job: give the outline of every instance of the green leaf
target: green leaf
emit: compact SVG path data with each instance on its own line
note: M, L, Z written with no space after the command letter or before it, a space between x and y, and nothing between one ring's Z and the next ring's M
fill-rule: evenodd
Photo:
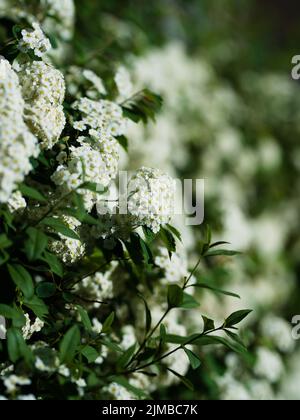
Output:
M136 346L136 344L134 344L134 345L128 348L120 357L117 361L117 366L119 370L122 370L128 365L132 358L135 352Z
M37 317L43 320L46 316L49 313L48 308L42 300L36 296L35 295L32 299L24 301L24 305L31 309Z
M32 278L28 271L22 266L17 264L11 265L7 265L9 273L12 279L16 285L22 292L27 299L31 299L33 297L34 293L34 287Z
M145 237L147 243L150 244L154 241L157 236L158 235L154 233L151 229L146 226L143 226L143 230Z
M182 288L181 288L177 285L170 285L168 288L168 305L170 309L172 308L176 308L180 307L183 303L184 296Z
M242 339L235 333L234 333L231 331L225 329L226 334L234 341L246 349L246 347Z
M221 294L233 297L240 299L240 296L234 293L226 291L216 288L204 283L198 283L187 286L189 287L193 287L207 289L212 291L218 294Z
M150 330L152 322L152 318L151 313L146 300L145 299L140 293L138 296L143 302L145 307L145 323L146 323L145 327L146 333Z
M105 194L108 190L108 188L103 186L100 184L89 182L84 182L80 187L80 189L85 189L101 195Z
M26 186L25 184L21 184L20 186L19 184L19 189L23 196L33 199L39 202L43 202L43 203L47 202L47 200L39 191L34 188Z
M138 362L147 361L151 358L157 353L157 349L156 348L146 347L142 353L141 352L137 358Z
M159 234L161 239L165 245L168 250L170 254L174 252L176 252L176 242L172 233L166 229L162 227Z
M231 341L219 336L204 336L194 340L193 344L198 346L217 345L222 345L231 350L237 353L243 354L247 354L247 349L239 344Z
M90 346L85 346L81 351L81 352L83 355L88 361L88 363L94 363L95 361L99 356L99 355L98 351L94 348Z
M226 245L230 245L230 243L225 241L220 241L216 242L212 244L211 244L209 248L211 249L217 247L217 246Z
M242 321L252 312L254 312L251 310L242 310L235 312L232 314L225 320L224 327L229 328L234 326L238 324Z
M123 134L122 136L117 136L116 139L124 150L127 152L128 152L128 141L127 136L126 138Z
M92 331L92 324L90 320L89 316L87 312L84 308L79 305L76 306L81 318L81 320L87 331Z
M12 244L12 241L8 239L7 235L5 234L1 234L0 237L0 248L3 249L9 248Z
M80 342L80 332L78 326L74 325L74 326L70 328L66 334L64 336L60 343L59 349L60 359L62 363L67 363L72 361L73 360Z
M193 296L184 292L183 295L183 301L181 305L180 304L180 308L187 309L194 309L199 307L200 305Z
M125 101L123 105L123 109L124 115L136 122L142 121L146 122L149 118L155 121L155 116L160 110L162 106L163 101L161 96L155 94L146 88L145 90L139 92L132 97Z
M215 329L215 325L213 320L208 318L204 316L202 316L204 323L204 328L203 332L205 332L210 331Z
M63 277L63 266L59 259L58 260L57 256L47 251L44 251L44 255L41 259L46 262L47 262L52 272L60 277Z
M106 319L103 324L102 329L102 333L108 333L110 330L115 318L115 314L113 311Z
M242 253L237 251L231 250L220 249L218 250L210 251L206 252L204 256L207 257L224 256L234 256L239 255Z
M106 337L100 340L100 343L105 346L112 351L118 353L123 353L123 349L116 343L112 341Z
M130 236L130 242L127 241L126 244L125 244L130 256L135 264L138 265L143 265L144 263L149 264L153 263L153 256L151 251L148 245L140 236L140 235L134 232Z
M0 304L0 315L1 315L5 318L10 319L13 321L13 325L16 327L21 327L25 325L25 319L24 315L22 311L10 306L2 304Z
M201 361L197 355L190 350L185 348L184 349L184 350L186 354L187 355L191 365L192 369L195 370L199 368L201 364Z
M41 298L49 298L55 295L56 291L56 286L54 283L46 282L42 282L37 285L36 290L37 296Z
M182 237L180 232L174 227L169 224L166 225L166 226L169 231L181 242L182 242Z
M80 238L76 232L75 232L67 226L64 222L57 218L51 217L49 217L42 220L41 223L42 224L52 228L53 229L58 233L62 234L63 236L68 237L72 239L79 240L80 242Z
M166 369L169 371L178 378L179 378L182 383L191 391L194 391L194 387L192 383L186 378L181 375L175 371L169 368Z
M8 353L10 360L14 363L18 361L19 359L23 357L26 361L28 363L32 362L32 354L28 347L27 346L25 341L19 329L15 328L10 328L7 332L7 345Z
M160 339L162 344L164 344L166 341L167 333L166 328L164 324L161 324L160 327Z
M30 261L34 261L40 258L42 254L45 250L48 244L48 237L41 231L35 228L31 227L27 229L28 238L25 242L25 250L27 257Z

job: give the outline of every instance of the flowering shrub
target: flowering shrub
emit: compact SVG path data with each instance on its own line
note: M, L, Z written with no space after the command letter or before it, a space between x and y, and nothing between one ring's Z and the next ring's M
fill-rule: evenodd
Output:
M0 4L1 27L5 36L0 59L0 264L0 307L2 339L0 343L0 392L3 399L142 399L180 382L190 389L194 386L186 376L189 368L197 370L201 363L200 348L209 345L221 345L244 355L246 349L235 328L251 311L239 310L225 316L217 326L211 318L196 316L190 328L193 311L199 307L197 290L209 289L213 293L237 296L198 280L197 271L201 261L234 254L236 252L221 249L222 242L213 243L209 227L203 233L194 266L191 270L186 253L180 244L181 234L172 224L176 195L174 180L162 170L150 168L146 160L131 178L125 199L127 212L121 211L121 198L111 199L110 195L118 191L117 174L124 166L124 152L130 150L130 126L153 119L162 106L162 97L143 86L135 94L130 75L123 65L117 69L108 60L102 78L88 67L74 51L74 65L63 65L64 58L72 49L74 9L73 1L43 0L30 1L2 0ZM261 352L262 365L266 354Z

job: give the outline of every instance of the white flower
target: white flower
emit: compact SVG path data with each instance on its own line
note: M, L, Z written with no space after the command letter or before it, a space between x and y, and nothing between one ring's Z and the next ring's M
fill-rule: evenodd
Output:
M132 400L134 399L132 395L122 386L116 383L111 383L108 388L108 393L116 400Z
M66 377L70 377L70 372L69 368L68 368L64 365L60 365L58 369L58 373L63 376Z
M81 378L81 379L76 380L76 382L75 382L78 387L83 388L87 386L86 382L85 380Z
M127 69L123 66L121 66L118 70L115 77L115 82L117 86L119 94L119 98L124 100L130 98L133 92L133 86L130 75Z
M106 95L107 93L106 89L101 78L94 73L93 71L87 69L83 71L83 75L85 79L92 83L93 87L97 90L96 91L102 95Z
M33 394L29 394L27 395L22 395L18 396L17 400L18 398L18 400L29 401L35 401L36 399L36 398Z
M3 379L4 386L5 386L8 393L12 393L16 391L18 388L18 386L24 386L32 384L30 379L25 377L19 376L13 374L8 377Z
M263 319L261 326L261 332L264 337L269 338L278 349L280 351L284 353L291 352L295 346L295 342L292 337L290 324L283 319L272 315L270 315Z
M23 181L24 177L29 173L32 168L30 161L30 157L36 157L39 152L37 145L37 140L30 132L25 124L23 119L24 109L24 103L18 78L16 74L8 62L0 58L0 202L7 202L18 183Z
M99 129L107 135L110 136L120 136L125 135L127 128L127 119L123 117L123 112L121 107L117 104L113 102L106 100L95 101L88 98L81 98L73 104L73 108L81 112L82 114L82 118L81 123L93 129Z
M184 258L177 253L173 253L171 259L170 258L169 254L167 249L160 247L158 256L155 259L155 264L164 270L164 278L160 280L164 284L174 283L178 283L184 279L188 274L188 270L186 258Z
M10 198L7 203L9 211L12 213L19 212L25 209L27 205L26 201L23 197L20 191L15 191Z
M50 372L52 370L49 366L45 365L45 363L38 357L36 357L35 364L35 368L41 371L42 372Z
M22 329L22 333L25 340L29 340L35 332L40 332L44 326L44 322L38 318L37 317L33 323L32 324L28 314L25 314L26 323L24 327Z
M171 217L174 213L175 201L175 183L169 176L157 169L146 168L142 167L130 181L130 190L131 190L128 201L128 209L129 213L133 218L134 222L139 225L146 225L156 233L159 231L161 226L170 222Z
M44 34L39 24L35 22L31 25L33 29L25 29L21 31L22 38L19 43L19 47L21 51L26 52L32 49L37 57L43 57L51 48L51 44L48 38Z
M63 74L51 66L43 62L39 62L35 62L22 66L19 73L20 82L22 87L22 92L26 103L25 110L25 117L28 124L36 136L40 138L43 147L49 149L58 141L66 122L62 105L65 94L65 84Z
M265 378L272 383L276 383L280 378L284 372L284 367L280 356L276 353L266 348L261 347L257 349L257 358L255 366L254 371L257 376Z

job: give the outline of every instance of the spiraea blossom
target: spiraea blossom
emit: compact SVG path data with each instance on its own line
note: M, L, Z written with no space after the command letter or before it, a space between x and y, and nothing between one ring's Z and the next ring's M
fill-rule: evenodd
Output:
M38 155L37 138L30 132L24 121L23 117L25 104L22 97L22 93L17 74L13 70L8 61L0 58L0 154L1 158L0 165L0 202L7 202L19 182L23 181L25 175L28 174L32 167L29 158Z
M104 130L107 134L114 136L121 136L126 133L127 125L127 119L123 117L122 108L117 104L111 101L106 100L94 101L88 98L82 98L73 104L74 110L78 110L82 115L82 119L75 123L75 128L81 131L83 131L88 128Z
M117 86L120 100L125 100L129 98L133 93L134 87L133 89L133 84L131 80L131 77L129 72L124 66L120 66L115 76L115 82Z
M91 182L105 187L109 185L110 181L116 177L118 167L119 155L119 146L116 140L111 136L106 135L100 131L90 130L90 138L82 137L78 139L80 144L78 148L74 146L70 147L70 154L65 164L59 166L51 178L57 185L64 187L69 190L74 190L85 182Z
M128 202L128 211L138 225L146 225L155 232L158 232L161 226L170 222L171 217L174 213L175 193L175 181L173 180L166 174L157 169L143 167L139 170L130 181L130 190Z
M65 87L64 78L61 72L57 70L52 66L40 61L34 61L33 63L29 63L22 66L19 73L20 82L22 87L22 92L26 103L25 110L25 117L28 124L37 137L41 140L43 147L47 149L52 148L59 138L66 122L62 105L65 94Z
M44 34L40 26L36 21L32 25L32 29L24 29L21 33L22 37L19 43L19 47L22 52L27 52L32 50L37 57L43 57L51 48L51 44L48 38Z

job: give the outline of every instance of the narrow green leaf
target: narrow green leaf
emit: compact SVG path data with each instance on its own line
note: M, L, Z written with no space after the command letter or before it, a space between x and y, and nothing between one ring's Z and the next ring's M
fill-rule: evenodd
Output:
M182 237L180 232L174 227L169 224L166 225L166 226L169 231L181 242L182 242Z
M145 327L146 333L150 330L152 322L152 318L151 313L146 300L145 299L140 293L138 296L142 301L143 301L145 309Z
M55 230L55 232L62 234L63 236L71 238L71 239L80 240L80 238L76 232L75 232L67 226L64 222L57 218L51 217L50 217L43 219L44 220L40 223L47 226Z
M85 346L81 351L81 352L84 356L87 359L88 363L94 363L95 361L99 356L99 355L98 351L94 348L90 346Z
M136 344L134 344L134 345L130 347L121 355L117 361L117 365L119 370L122 370L128 365L132 358L135 352L136 346Z
M48 308L42 300L36 296L35 295L32 299L24 301L24 305L31 309L35 314L38 318L43 319L41 320L45 319L46 315L49 313Z
M128 152L128 141L127 136L126 138L123 134L122 136L117 136L116 139L124 150L127 152Z
M27 257L30 261L34 261L40 258L42 254L45 250L47 246L48 242L48 237L41 231L35 228L31 227L27 229L28 238L25 242L25 250Z
M10 275L12 279L16 285L22 292L27 299L31 299L33 297L34 293L34 287L32 278L28 271L22 266L17 264L11 265L8 264L7 267Z
M64 276L63 275L63 266L59 259L58 260L57 256L47 251L44 251L44 255L41 259L46 262L47 262L52 272L60 277Z
M29 363L33 360L32 354L25 341L19 329L15 328L10 328L7 332L7 347L10 360L14 363L18 361L22 357L27 361L25 362Z
M172 233L166 229L162 227L159 234L161 239L165 245L168 250L170 254L174 252L176 252L176 242Z
M166 369L169 371L178 378L179 378L182 383L191 391L194 391L194 387L192 383L186 378L181 375L175 371L169 368Z
M91 321L87 312L84 308L79 305L76 306L81 318L81 320L87 331L92 331L92 325Z
M189 286L187 287L193 287L207 289L212 291L218 294L222 294L228 296L234 297L240 299L240 296L234 293L226 291L216 288L204 283L197 283Z
M185 348L184 349L184 350L186 354L187 355L191 365L192 369L195 370L199 368L201 364L201 361L197 355L190 350Z
M196 299L191 295L184 292L183 295L183 301L180 307L184 309L194 309L199 307L200 305L200 303L196 301Z
M46 282L42 282L37 285L36 290L37 296L40 298L49 298L53 296L56 292L56 286L54 283Z
M205 332L210 331L215 329L215 325L213 320L208 318L204 316L202 316L204 323L204 327L203 332Z
M168 288L168 304L169 308L176 308L180 307L183 303L183 301L184 297L182 288L181 288L177 285L170 285Z
M21 310L17 310L19 309L4 304L0 304L0 315L1 315L5 318L10 319L12 320L15 327L22 327L25 323L25 319L24 315Z
M115 318L115 314L113 311L106 319L103 324L102 329L102 333L108 333L110 330Z
M231 250L220 249L218 250L209 251L205 253L205 257L223 256L234 256L239 255L242 253L237 251Z
M47 200L39 191L34 188L24 185L26 184L23 184L19 185L19 190L22 194L22 195L31 199L33 199L39 202L43 202L43 203L47 202Z
M62 363L67 363L72 361L73 360L80 342L80 333L79 328L75 325L71 327L65 335L60 343L59 350L60 355L60 359Z
M7 235L5 234L0 234L0 248L3 249L9 248L12 244L12 241L8 239Z
M224 326L225 327L229 328L234 326L238 324L242 321L252 312L254 311L250 310L241 310L236 312L235 312L228 317L225 321Z
M86 182L80 186L80 189L85 189L101 195L105 194L108 190L108 188L103 186L100 184L90 182Z

